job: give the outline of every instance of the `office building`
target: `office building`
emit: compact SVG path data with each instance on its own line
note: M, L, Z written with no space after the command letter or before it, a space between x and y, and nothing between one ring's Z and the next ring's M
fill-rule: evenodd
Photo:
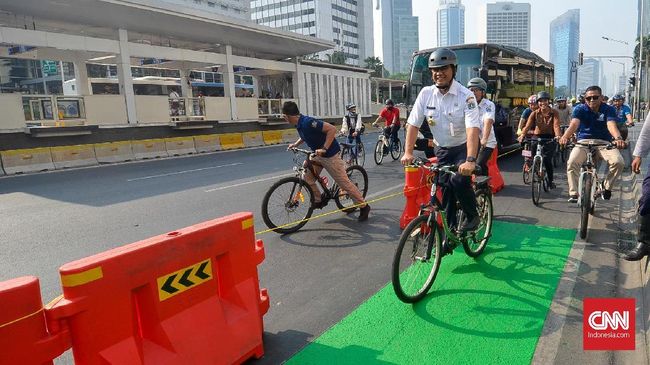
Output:
M264 25L336 42L336 48L318 54L321 59L326 60L335 51L343 52L346 64L362 66L365 58L374 56L372 0L315 0L311 1L295 0L251 0L251 19L258 24Z
M250 11L250 0L157 0L165 3L174 4L184 8L218 14L245 20L251 20Z
M465 36L464 32L465 26L465 7L461 4L460 0L440 0L439 7L437 11L437 22L438 26L437 39L437 45L440 47L461 44L465 44Z
M486 39L488 43L495 43L517 47L529 51L530 49L530 19L531 9L530 4L526 3L503 2L487 3L487 12L486 16L487 24L487 30Z
M410 60L413 52L419 49L418 17L412 16L412 4L411 0L381 0L382 20L383 64L390 73L407 72L410 64Z
M590 58L585 58L583 65L578 67L577 86L578 93L582 93L588 87L594 85L600 85L600 61L596 59Z
M580 33L580 13L579 9L571 9L553 20L550 25L550 61L555 65L554 76L554 81L555 87L568 86L572 93L575 94L573 78L576 72L572 73L573 65L577 66L579 49Z

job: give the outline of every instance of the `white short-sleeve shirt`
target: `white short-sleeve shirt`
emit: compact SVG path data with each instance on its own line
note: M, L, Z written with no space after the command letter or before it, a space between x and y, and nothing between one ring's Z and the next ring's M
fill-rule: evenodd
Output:
M494 124L495 116L495 104L486 98L482 98L481 102L478 104L479 112L481 136L483 135L484 123L486 120L491 119ZM495 135L494 127L492 127L487 143L486 147L493 148L497 147L497 141Z
M447 93L442 94L435 85L425 87L421 90L416 99L408 119L407 123L419 128L425 120L429 125L436 144L442 147L455 147L467 142L466 128L480 128L479 109L474 94L455 80L454 80Z

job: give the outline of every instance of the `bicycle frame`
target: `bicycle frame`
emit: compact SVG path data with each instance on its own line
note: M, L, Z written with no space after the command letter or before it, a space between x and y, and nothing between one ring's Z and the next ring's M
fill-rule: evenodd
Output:
M330 188L322 181L320 174L317 174L314 168L314 163L311 159L313 152L296 148L295 147L294 152L299 152L308 155L304 163L299 163L297 158L294 158L294 163L297 165L293 168L296 173L296 177L300 179L306 181L304 175L308 169L315 178L317 184L321 187L323 191L321 197L321 201L326 201L332 198L337 195L340 189L335 182Z
M592 175L592 182L591 189L590 193L592 198L590 201L591 207L595 206L595 201L597 197L596 193L600 183L598 176L597 171L593 162L593 156L594 152L599 148L597 147L588 148L587 155L587 160L582 164L578 184L578 206L581 207L582 205L582 192L584 177L587 173L588 174Z

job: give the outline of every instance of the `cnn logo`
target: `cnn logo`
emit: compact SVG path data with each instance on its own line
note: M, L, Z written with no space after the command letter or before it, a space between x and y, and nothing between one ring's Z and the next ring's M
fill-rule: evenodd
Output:
M635 350L635 300L632 298L585 298L583 309L583 350Z

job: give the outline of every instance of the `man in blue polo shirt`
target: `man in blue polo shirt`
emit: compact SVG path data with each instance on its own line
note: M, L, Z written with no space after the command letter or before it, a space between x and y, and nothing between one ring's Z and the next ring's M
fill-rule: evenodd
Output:
M284 119L289 123L297 128L299 136L298 140L287 147L294 148L305 142L316 154L311 160L315 162L314 169L318 175L324 168L341 188L349 194L355 204L364 204L360 210L359 221L364 221L368 219L370 207L365 201L357 186L352 183L347 175L345 165L339 154L341 148L336 140L336 128L330 124L306 115L301 115L296 102L288 101L283 104L282 111ZM316 183L316 177L307 169L304 177L305 181L309 184L314 195L314 207L320 209L324 206L321 200L321 193Z
M625 145L616 124L616 115L613 108L601 102L602 89L597 86L591 86L586 89L585 96L585 103L576 105L573 111L570 125L560 139L560 144L565 145L573 134L577 131L577 141L583 141L596 140L609 142L613 140L617 148L622 149ZM573 149L567 163L567 170L569 190L569 202L578 203L578 181L581 165L587 158L587 148L577 144ZM607 200L611 198L611 192L614 182L622 173L624 166L624 161L618 149L607 150L603 148L598 151L601 158L607 161L609 169L604 185L603 198Z
M613 106L616 110L617 124L622 136L623 140L627 140L628 132L628 127L633 126L632 113L630 108L628 105L624 104L625 100L624 96L620 94L617 94L612 97L613 102Z

